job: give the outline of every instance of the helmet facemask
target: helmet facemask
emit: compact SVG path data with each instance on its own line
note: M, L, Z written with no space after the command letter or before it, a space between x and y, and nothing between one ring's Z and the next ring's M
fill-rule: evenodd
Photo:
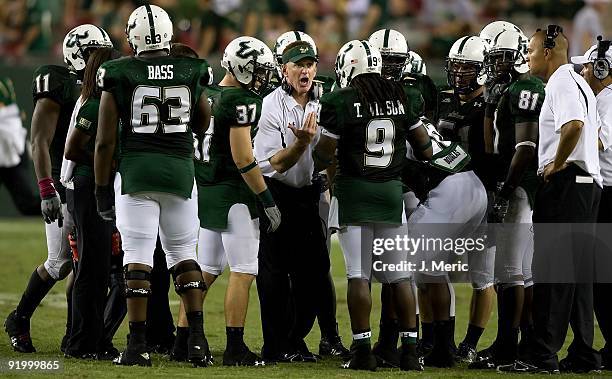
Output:
M482 74L482 63L475 61L469 61L449 58L446 61L445 69L447 73L447 79L448 85L452 87L457 94L468 94L474 91L480 87L483 83L479 83L479 78Z
M406 64L408 60L408 56L404 54L396 54L392 53L382 54L381 52L382 60L382 69L381 74L383 78L397 81L401 80L402 76L403 69Z
M496 83L510 83L515 72L515 66L524 63L524 58L517 50L509 49L498 49L493 51L488 52L485 57L484 64L485 70L488 78Z

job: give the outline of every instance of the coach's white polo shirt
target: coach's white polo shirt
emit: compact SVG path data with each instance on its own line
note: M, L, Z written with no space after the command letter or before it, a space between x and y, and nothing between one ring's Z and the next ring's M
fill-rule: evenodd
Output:
M612 88L606 87L596 95L597 109L599 120L599 137L602 142L604 150L599 152L601 172L604 186L612 186Z
M269 161L276 153L294 143L295 136L288 126L292 124L299 128L303 126L306 115L312 112L318 112L319 106L319 100L310 100L304 110L293 97L280 87L279 87L263 99L261 115L258 125L258 130L254 142L254 153L264 176L276 179L287 185L298 188L312 184L312 177L314 170L314 163L312 152L320 137L320 127L315 137L295 165L283 173L276 172Z
M575 72L572 64L566 64L561 66L552 74L545 88L546 94L539 119L538 173L542 173L546 165L554 161L559 143L562 126L571 121L580 121L584 123L581 134L576 146L567 159L568 163L572 162L590 174L598 185L602 187L602 180L600 172L598 149L598 130L596 100L594 94L584 78Z

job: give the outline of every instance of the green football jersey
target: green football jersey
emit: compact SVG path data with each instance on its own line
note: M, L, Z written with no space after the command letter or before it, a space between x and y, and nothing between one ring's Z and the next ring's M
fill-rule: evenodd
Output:
M222 181L236 179L242 181L241 175L233 160L230 145L230 127L251 127L251 138L254 138L257 131L257 124L261 114L262 98L247 89L235 87L221 87L219 91L209 96L212 104L212 114L213 118L196 155L201 156L196 161L198 166L197 177L199 185L213 184Z
M430 77L426 75L410 73L410 74L403 76L402 83L407 86L416 88L422 95L424 103L422 113L423 114L430 119L436 119L438 100L438 90L433 81Z
M98 124L98 112L100 100L101 99L93 97L86 100L84 104L82 104L76 118L75 128L81 131L91 137L85 146L85 150L93 154L95 149L95 140ZM74 170L74 175L93 176L93 171L91 166L78 163Z
M65 190L59 181L62 162L64 154L64 148L71 117L74 108L80 92L80 87L77 82L77 78L75 74L71 73L68 68L61 66L49 65L39 67L34 73L32 85L32 92L34 105L39 99L48 98L57 103L60 107L60 111L54 135L49 150L51 160L52 176L54 180L56 189L62 198L64 199Z
M495 143L495 150L499 155L502 171L502 180L506 178L515 150L516 141L515 134L515 125L528 122L538 122L540 113L545 96L544 85L540 79L526 73L510 85L500 99L494 115ZM533 204L536 189L538 184L537 173L537 154L530 163L520 182L520 186L526 190L531 204Z
M190 197L194 181L193 150L194 143L190 125L196 105L210 80L209 67L205 60L183 57L162 56L149 58L127 57L103 63L98 72L98 85L105 91L112 93L115 99L121 123L120 141L119 170L122 176L122 193L130 193L148 191L172 193L186 198Z
M359 177L372 181L381 182L398 178L402 167L402 162L406 152L406 140L409 128L419 122L419 114L423 102L421 94L415 88L405 87L405 101L387 101L383 104L372 103L362 104L355 89L347 87L325 94L321 99L321 107L319 124L328 131L339 136L338 147L338 175Z

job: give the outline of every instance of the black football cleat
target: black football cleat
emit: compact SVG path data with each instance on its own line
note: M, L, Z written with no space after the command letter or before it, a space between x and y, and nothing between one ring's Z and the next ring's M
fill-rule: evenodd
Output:
M7 333L10 339L10 343L14 350L15 351L23 353L34 353L36 350L32 342L30 335L30 330L29 319L17 316L16 311L12 311L8 316L4 324L6 333Z
M376 371L377 365L376 358L372 352L369 344L355 347L356 346L351 346L351 357L349 361L345 362L342 366L342 368L355 370L359 370Z
M461 342L458 347L456 355L457 361L469 364L475 361L477 354L476 349L468 344Z
M399 366L402 371L423 371L424 367L422 362L417 353L416 344L411 346L402 346L400 355L399 360Z
M601 374L601 367L597 367L591 366L578 362L573 359L567 357L559 361L559 368L560 372L566 373L587 374L587 373L594 374Z
M204 334L190 334L188 339L187 350L187 360L192 363L194 367L206 367L213 364L212 355L210 351L208 343L206 338Z
M378 342L373 346L372 352L376 358L378 367L396 368L400 366L400 353L397 347L384 345Z
M225 351L223 357L223 366L245 366L260 367L264 367L271 364L261 358L251 351L245 346L244 349L238 352L231 352L228 350Z
M325 356L338 356L344 359L350 359L350 351L343 345L341 340L339 336L332 338L321 338L319 345L319 355L324 357Z
M496 369L498 365L493 356L491 355L477 355L472 362L468 365L468 369L476 369L483 370Z
M113 360L113 363L117 365L130 366L140 366L149 367L152 365L150 355L145 349L141 351L132 350L128 348L124 352L120 353L118 357Z
M497 371L503 373L524 373L547 374L560 374L559 369L545 368L540 367L523 361L517 360L509 364L500 365L497 367Z

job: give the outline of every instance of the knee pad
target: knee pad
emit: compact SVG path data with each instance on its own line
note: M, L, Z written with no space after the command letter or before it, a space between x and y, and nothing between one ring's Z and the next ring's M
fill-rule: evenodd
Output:
M149 297L151 294L151 288L131 288L128 283L131 280L135 280L146 281L150 283L150 273L146 271L142 270L128 270L126 264L124 276L126 292L125 290L126 299L127 298Z
M72 264L71 260L67 258L63 259L64 258L60 258L52 260L48 259L44 264L45 269L51 278L57 281L65 278L70 272L72 268Z
M181 295L187 291L193 289L199 289L204 291L208 288L205 283L202 279L201 269L197 262L193 260L187 260L178 263L173 267L171 271L174 283L176 294ZM179 276L192 272L198 272L198 280L179 280Z

